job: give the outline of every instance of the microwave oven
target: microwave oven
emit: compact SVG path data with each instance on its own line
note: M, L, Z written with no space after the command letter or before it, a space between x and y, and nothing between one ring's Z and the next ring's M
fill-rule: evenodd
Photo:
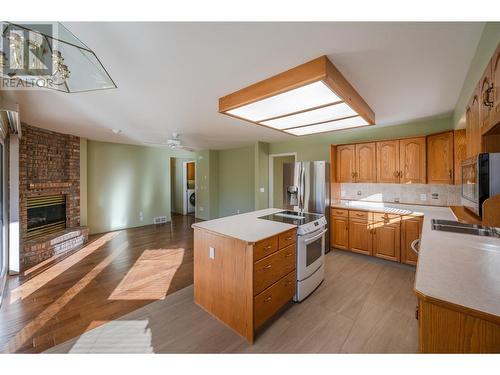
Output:
M482 205L485 200L500 193L500 153L481 153L474 157L463 160L461 165L462 179L461 194L464 206L478 216L482 218Z

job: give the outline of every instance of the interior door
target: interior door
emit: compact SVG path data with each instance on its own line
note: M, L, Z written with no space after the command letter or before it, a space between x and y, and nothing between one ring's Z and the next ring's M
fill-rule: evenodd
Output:
M388 141L377 142L377 155L376 159L377 171L377 182L382 183L399 183L399 140L394 140Z

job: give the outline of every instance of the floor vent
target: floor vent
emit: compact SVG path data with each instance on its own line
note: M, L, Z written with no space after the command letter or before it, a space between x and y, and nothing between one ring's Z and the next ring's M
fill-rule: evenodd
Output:
M153 223L156 224L162 224L167 223L167 217L165 216L162 216L158 217L154 217Z

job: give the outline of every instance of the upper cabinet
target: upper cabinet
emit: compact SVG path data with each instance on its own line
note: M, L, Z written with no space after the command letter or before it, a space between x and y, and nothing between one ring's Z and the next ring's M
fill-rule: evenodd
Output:
M491 62L491 78L493 90L492 91L492 98L493 104L490 119L490 123L488 129L483 129L486 131L495 125L500 123L500 44L499 44Z
M412 138L377 142L377 182L384 183L418 183L422 184L426 182L426 142L425 137Z
M400 171L400 183L408 184L411 183L426 184L426 141L425 137L418 137L416 138L401 139L399 142L400 157L399 155Z
M493 101L492 71L491 60L481 78L478 89L479 103L478 118L479 116L479 134L477 135L479 139L479 147L482 132L488 130L490 123L490 115L492 112L494 102Z
M355 145L341 145L337 147L336 177L337 182L355 182Z
M471 157L476 155L481 152L481 140L480 117L480 111L479 90L477 87L466 109L466 133L467 153L467 157Z
M377 172L377 182L384 183L399 183L400 169L400 145L399 140L392 140L388 141L377 142L376 146L377 152L376 158L377 162L376 164Z
M355 144L355 182L365 183L369 183L376 182L376 147L375 143L365 143L361 144Z
M451 131L432 135L427 137L427 182L430 184L453 184L454 178L453 170L454 166L454 156L453 151L454 147L453 132Z

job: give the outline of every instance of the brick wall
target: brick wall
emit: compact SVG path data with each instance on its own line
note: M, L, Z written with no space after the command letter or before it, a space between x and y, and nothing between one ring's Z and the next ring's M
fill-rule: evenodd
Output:
M25 269L46 259L53 255L53 250L44 246L33 246L33 240L29 240L29 248L26 240L27 226L27 197L62 194L66 196L66 228L76 228L80 226L80 141L79 137L62 134L22 124L22 135L19 147L19 174L21 254L20 255L21 269ZM40 250L33 252L33 247Z

